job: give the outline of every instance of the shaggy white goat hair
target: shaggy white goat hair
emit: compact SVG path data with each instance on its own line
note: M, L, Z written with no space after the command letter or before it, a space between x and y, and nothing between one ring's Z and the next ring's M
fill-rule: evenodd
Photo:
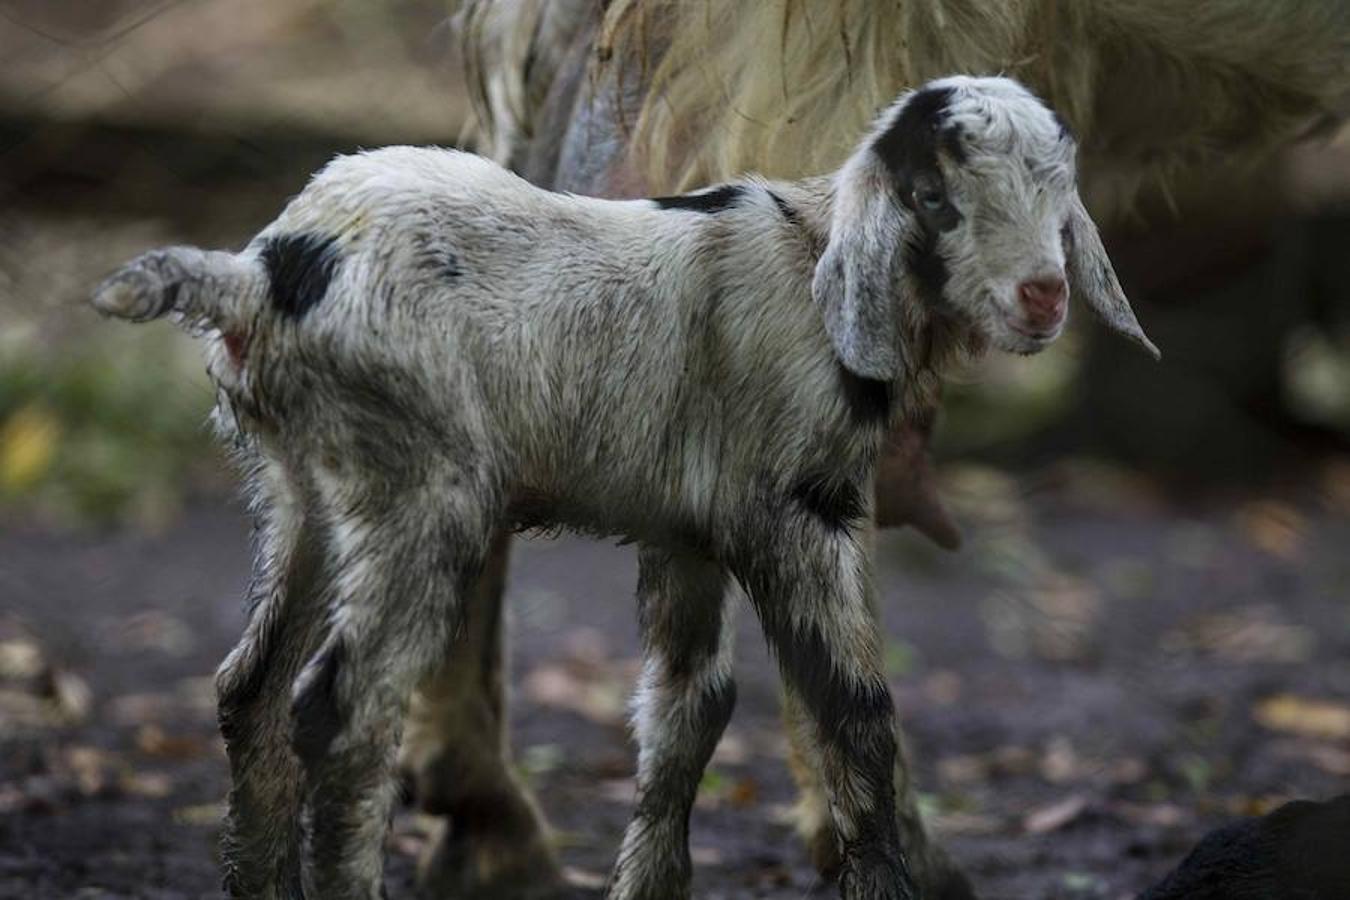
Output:
M847 899L915 897L897 832L893 794L894 722L871 604L868 521L873 464L888 424L923 402L951 356L993 346L1022 354L1044 349L1063 329L1070 289L1124 334L1156 353L1135 320L1075 188L1074 141L1051 111L1012 80L954 76L900 97L835 176L787 184L746 179L686 196L617 202L548 193L472 154L397 147L335 160L240 255L178 247L146 254L110 278L93 298L102 312L140 321L171 313L205 333L221 423L249 460L261 529L248 632L219 672L221 716L235 781L226 836L227 889L237 897L378 898L395 744L411 690L451 652L465 599L499 526L575 528L630 537L640 545L639 605L646 654L634 725L640 746L637 807L608 889L611 899L688 895L687 820L702 770L734 706L726 596L733 580L749 595L791 694L815 723L813 761L829 796L844 862L840 888Z

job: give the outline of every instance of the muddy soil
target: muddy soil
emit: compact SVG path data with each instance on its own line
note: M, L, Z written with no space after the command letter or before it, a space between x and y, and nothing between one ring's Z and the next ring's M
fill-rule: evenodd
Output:
M895 696L934 825L985 898L1126 898L1161 876L1205 830L1230 817L1263 811L1285 797L1326 797L1346 789L1350 771L1345 730L1350 686L1350 517L1338 490L1182 508L1127 485L1108 495L974 470L965 483L984 486L964 508L972 539L961 554L945 555L902 533L880 538L882 608ZM219 895L215 843L227 769L214 726L209 675L240 629L248 543L242 512L224 501L196 507L163 533L60 534L13 525L0 540L0 897L181 899ZM559 832L563 858L580 884L600 883L631 807L633 752L624 724L625 695L635 668L636 634L630 599L635 574L632 549L567 537L519 544L511 581L514 752ZM777 716L775 675L749 611L742 609L738 665L740 704L702 788L692 825L696 897L790 900L835 895L813 873L785 817L792 795ZM390 896L411 897L413 865L430 823L404 808L390 835Z

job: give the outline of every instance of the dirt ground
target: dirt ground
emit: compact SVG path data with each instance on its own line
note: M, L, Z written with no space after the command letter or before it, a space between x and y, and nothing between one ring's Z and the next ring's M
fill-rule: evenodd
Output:
M1345 790L1350 774L1350 481L1343 462L1292 495L1179 506L1137 479L1060 471L1010 476L977 467L949 467L947 481L970 532L965 551L942 555L908 534L886 534L879 540L883 610L893 688L932 820L985 898L1125 898L1160 877L1206 829L1231 816L1260 812L1286 797L1324 798ZM240 597L247 572L246 525L237 506L202 502L162 533L56 533L11 526L0 538L0 897L177 899L218 895L215 835L226 784L226 765L214 726L209 675L241 627ZM606 871L631 805L633 752L624 724L624 704L636 663L632 550L574 538L520 543L511 574L515 753L558 831L563 857L579 883L597 885ZM793 793L784 766L774 673L749 611L743 609L738 664L740 704L705 781L692 822L696 897L792 900L834 894L816 879L784 816ZM405 808L397 817L389 840L391 897L411 896L413 863L429 824Z

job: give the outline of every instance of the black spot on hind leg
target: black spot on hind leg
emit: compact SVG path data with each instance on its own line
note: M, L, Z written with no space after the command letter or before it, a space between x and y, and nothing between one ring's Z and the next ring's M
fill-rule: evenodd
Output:
M268 274L271 302L283 316L294 319L301 318L324 299L341 258L337 248L336 237L307 232L272 236L264 239L261 250L261 258Z
M344 664L346 653L343 643L336 643L325 651L314 676L295 699L292 706L292 745L297 755L303 760L315 760L323 757L342 727L343 721L336 694L336 683L339 671Z

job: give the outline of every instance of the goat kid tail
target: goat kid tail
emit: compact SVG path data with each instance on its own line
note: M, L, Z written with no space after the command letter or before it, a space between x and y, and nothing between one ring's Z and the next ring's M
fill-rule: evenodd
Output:
M152 251L137 258L114 273L97 287L91 299L92 305L103 314L135 322L145 322L175 313L187 327L209 326L228 333L244 329L257 310L268 284L267 275L259 259L221 251L208 251L193 247L177 246Z

